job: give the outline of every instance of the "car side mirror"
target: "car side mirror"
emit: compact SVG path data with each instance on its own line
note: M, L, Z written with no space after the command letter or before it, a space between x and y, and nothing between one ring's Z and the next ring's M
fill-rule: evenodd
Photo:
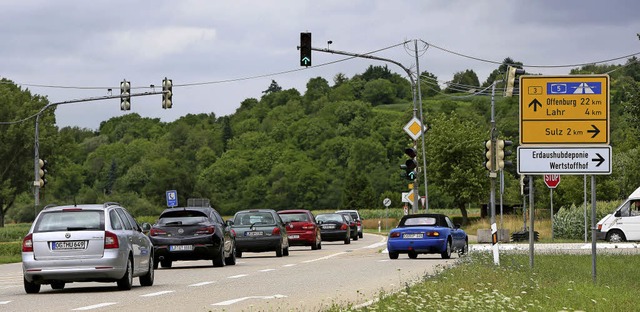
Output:
M621 213L619 209L618 211L615 212L614 216L617 217L621 217Z
M149 223L145 222L141 225L142 231L142 232L146 233L150 231L151 229L151 225Z
M228 220L225 222L227 226L233 226L234 224L235 223L231 220Z
M457 229L458 229L462 226L459 224L454 224L454 228Z

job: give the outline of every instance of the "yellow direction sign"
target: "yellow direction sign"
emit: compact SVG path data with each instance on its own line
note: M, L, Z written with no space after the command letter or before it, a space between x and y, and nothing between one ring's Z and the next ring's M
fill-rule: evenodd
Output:
M609 75L541 76L528 76L520 76L520 144L609 144Z

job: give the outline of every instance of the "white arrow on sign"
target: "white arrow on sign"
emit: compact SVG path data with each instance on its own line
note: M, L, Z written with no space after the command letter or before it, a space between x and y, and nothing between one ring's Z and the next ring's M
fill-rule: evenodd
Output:
M402 202L407 203L413 203L414 201L414 194L413 190L409 192L402 192Z
M611 146L572 147L552 147L530 146L520 145L517 150L517 155L518 165L517 172L520 174L536 174L540 175L549 174L580 175L586 174L605 175L611 174Z

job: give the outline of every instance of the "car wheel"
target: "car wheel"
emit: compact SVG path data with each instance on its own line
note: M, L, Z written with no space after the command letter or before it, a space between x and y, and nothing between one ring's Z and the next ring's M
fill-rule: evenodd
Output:
M51 284L51 288L56 290L60 290L64 289L65 285L65 282L52 282Z
M448 239L446 245L445 250L441 253L441 257L444 259L449 259L451 256L451 240Z
M351 238L348 234L347 236L344 240L344 244L350 244L351 240Z
M29 294L34 294L39 293L41 286L41 285L36 283L30 282L23 278L24 284L24 288L26 293Z
M127 258L127 267L125 273L123 277L117 281L117 286L119 290L129 290L132 288L133 280L133 273L132 262L131 258Z
M320 246L321 238L319 233L318 232L314 241L311 246L311 249L314 250L318 250Z
M392 259L398 259L399 255L399 253L395 252L389 252L389 258Z
M282 242L276 249L276 257L282 257L283 255L283 249Z
M619 230L611 230L607 235L607 241L617 243L626 241L626 237L625 237L624 233Z
M320 241L318 244L318 250L322 249L322 244Z
M408 257L411 259L417 259L418 255L415 251L412 251L408 253Z
M236 253L236 258L242 258L242 251L236 249L235 255Z
M234 241L232 249L229 255L229 257L225 258L225 264L228 265L235 265L236 263L236 257L237 253L235 245L235 243Z
M458 256L465 256L467 255L469 251L469 247L468 242L469 241L465 240L463 248L459 251Z
M222 242L218 251L214 256L212 263L214 267L223 267L225 263L224 262L224 245Z
M289 247L285 247L287 248L284 248L283 253L284 256L289 256Z
M358 238L363 238L363 233L361 232L359 232L358 236L360 237Z
M358 236L358 235L356 230L354 237L353 235L353 240L356 241L357 241L359 237Z
M152 259L155 257L151 257L148 271L146 274L139 277L140 285L143 286L152 286L154 282L154 273L156 266L157 268L157 263Z
M164 259L166 260L161 260L160 263L161 267L164 268L171 268L172 266L172 261L170 260L168 260Z

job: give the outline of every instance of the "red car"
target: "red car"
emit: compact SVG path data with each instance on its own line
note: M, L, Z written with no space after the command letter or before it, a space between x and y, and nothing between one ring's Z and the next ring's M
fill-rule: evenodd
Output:
M321 249L321 235L320 230L311 211L301 209L287 210L277 211L284 223L285 222L290 246L311 246L312 251L313 250Z

